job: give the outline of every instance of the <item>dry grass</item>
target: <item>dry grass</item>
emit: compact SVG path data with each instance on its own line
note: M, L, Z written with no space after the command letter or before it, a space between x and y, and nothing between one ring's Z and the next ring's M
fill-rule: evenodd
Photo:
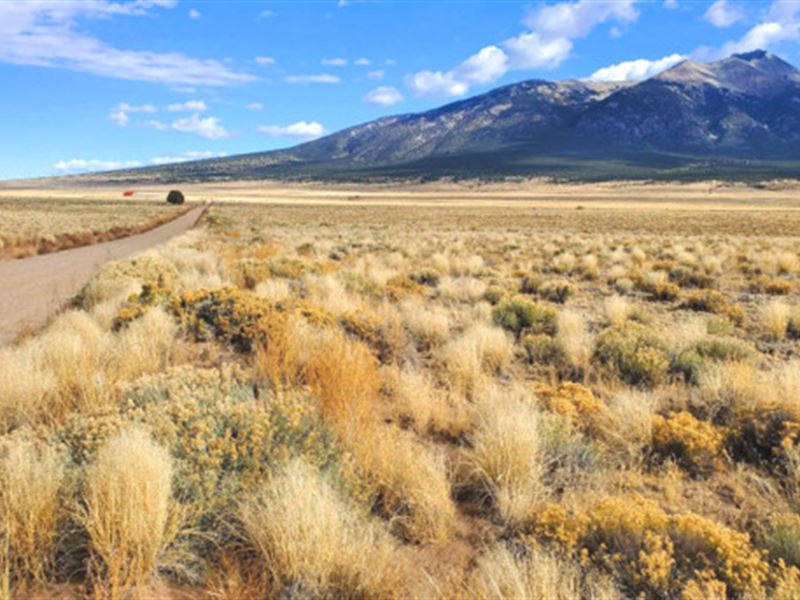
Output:
M465 450L459 468L459 485L490 500L505 521L514 524L524 523L539 504L546 499L548 491L542 480L546 467L541 446L540 418L532 395L522 390L510 390L492 387L484 391L480 399L474 430L470 436L470 448Z
M798 505L800 351L798 202L771 189L781 205L748 206L741 190L681 188L691 205L653 196L662 186L635 187L642 200L617 199L634 188L598 186L579 212L573 199L528 201L510 187L490 201L432 203L415 191L387 206L387 191L368 190L358 205L314 187L288 205L216 205L203 226L157 250L105 267L86 288L78 304L42 332L0 352L0 448L15 481L13 493L0 492L26 533L0 553L0 588L30 591L79 579L92 594L131 597L189 584L189 595L220 597L561 597L612 598L641 593L654 597L709 597L723 589L728 597L798 597L800 571L763 550L792 553L769 537ZM181 504L188 537L175 538L174 496ZM753 575L749 583L727 571L723 555L739 567ZM145 422L156 439L129 432ZM701 577L693 560L708 557ZM70 522L78 503L82 526ZM658 529L667 514L673 529ZM477 191L460 185L467 199ZM722 192L733 200L714 204ZM9 519L0 528L8 541Z
M147 230L175 217L185 209L156 202L99 200L95 201L68 201L46 198L10 200L3 198L0 202L0 258L18 258L60 250L118 238Z
M0 595L12 585L22 594L28 584L44 584L52 574L59 529L59 520L63 517L59 500L65 474L65 459L55 450L24 437L0 450L0 564L6 580L5 585L0 585Z
M287 465L251 497L240 504L238 516L247 539L262 559L262 567L270 572L272 588L268 593L271 597L294 591L298 593L347 598L394 596L403 575L404 559L396 544L382 527L362 514L335 490L325 478L303 462L294 462Z
M171 498L172 474L172 461L167 451L159 447L142 430L129 430L114 437L100 450L94 462L87 470L80 520L89 535L90 571L92 595L99 598L120 599L133 595L139 597L146 596L146 587L157 576L162 554L176 533L177 517Z

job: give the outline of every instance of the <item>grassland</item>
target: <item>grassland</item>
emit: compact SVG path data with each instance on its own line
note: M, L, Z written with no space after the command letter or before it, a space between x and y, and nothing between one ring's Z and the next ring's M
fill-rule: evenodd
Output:
M467 188L347 189L196 188L194 196L217 200L199 228L152 252L106 267L47 329L0 354L0 596L184 597L701 598L794 598L800 595L800 241L800 216L793 189L781 184L766 190L705 186L596 186L580 195L560 188L471 190Z
M150 229L176 217L184 208L169 206L160 201L111 199L121 195L117 189L113 194L87 199L77 195L69 198L59 198L57 194L49 193L42 195L25 191L0 192L0 259L21 258L115 239Z

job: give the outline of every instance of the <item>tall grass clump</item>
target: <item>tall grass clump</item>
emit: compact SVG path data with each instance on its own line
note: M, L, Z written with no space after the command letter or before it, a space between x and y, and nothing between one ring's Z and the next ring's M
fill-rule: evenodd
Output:
M509 336L500 329L481 323L476 323L470 327L460 336L450 341L442 348L441 357L451 382L461 389L467 391L473 390L485 373L495 373L503 369L509 362L513 353L513 345Z
M403 562L402 557L388 533L339 493L325 477L304 462L297 460L289 463L272 477L255 493L240 504L237 515L246 540L261 558L263 568L269 570L272 589L263 591L270 597L295 596L353 598L399 596Z
M171 498L172 464L168 452L155 444L143 430L134 429L120 432L98 451L95 461L87 469L83 501L79 518L89 537L89 576L93 594L97 597L115 599L142 596L147 586L157 575L163 552L174 537L177 521Z
M505 521L515 524L523 523L539 503L546 498L547 490L543 480L545 470L539 425L540 416L534 404L534 397L523 390L505 390L493 387L487 390L486 396L480 399L474 431L470 436L470 447L463 452L458 475L458 485L465 493L473 494L492 503Z
M59 498L65 474L65 460L55 449L12 434L0 448L0 597L13 586L20 594L27 584L44 584L52 572L59 532L60 509Z

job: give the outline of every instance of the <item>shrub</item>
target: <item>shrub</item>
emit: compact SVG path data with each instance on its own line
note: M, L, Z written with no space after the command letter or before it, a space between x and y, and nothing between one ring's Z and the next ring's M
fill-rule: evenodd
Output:
M89 567L91 583L97 593L112 598L124 598L135 589L139 594L156 574L165 548L176 534L177 521L171 499L172 464L168 453L152 442L148 435L139 430L129 430L116 435L101 449L92 465L88 468L83 496L84 506L80 513L80 520L88 533L90 560Z
M669 273L669 280L682 288L707 288L712 286L713 282L713 278L705 274L696 271L690 268L682 266L679 266L672 269Z
M571 424L580 429L587 430L593 428L599 415L605 408L603 402L594 396L590 389L577 383L563 383L556 387L543 384L538 384L535 388L536 395L542 400L547 409L562 416Z
M537 334L535 335L527 335L522 338L522 344L528 357L528 361L532 364L538 363L552 365L558 365L567 359L560 342L551 336L544 334Z
M728 336L732 334L735 326L728 317L712 316L707 322L707 333L711 335Z
M705 472L717 468L721 465L719 458L724 438L724 433L715 428L711 423L697 420L691 413L684 411L672 413L664 417L657 415L653 417L652 428L653 450L659 456L676 460L684 468L697 472Z
M545 282L538 287L538 294L544 299L549 301L563 304L570 297L575 293L576 289L575 285L565 280L550 280Z
M781 559L791 566L800 566L800 516L793 513L775 515L768 523L764 541L764 545L774 559Z
M631 312L631 308L629 303L625 298L615 295L606 298L604 301L604 312L607 320L610 325L618 327L622 326L628 319Z
M533 526L534 535L539 539L551 542L570 552L576 552L586 560L611 571L633 590L654 597L679 597L682 591L713 590L738 597L750 595L762 596L769 576L769 566L757 548L753 547L747 534L736 531L693 513L668 514L657 504L640 496L607 498L582 513L571 515L561 506L549 505L535 514Z
M171 190L168 194L166 199L167 203L174 205L178 205L182 204L186 201L182 192L178 190Z
M553 308L541 305L523 297L514 297L503 302L492 311L493 319L496 324L518 336L524 331L534 334L544 333L553 336L556 332L556 312Z
M789 281L781 279L772 279L765 275L761 275L750 281L748 288L750 292L756 294L779 295L787 295L791 293L795 287L793 283Z
M701 289L688 293L684 298L681 307L700 312L708 312L725 316L738 325L742 323L744 319L744 313L740 306L730 305L723 294L716 290Z
M609 368L623 380L633 385L658 385L666 376L670 363L661 339L656 333L637 323L629 322L622 327L612 327L607 329L597 337L594 353L594 359Z

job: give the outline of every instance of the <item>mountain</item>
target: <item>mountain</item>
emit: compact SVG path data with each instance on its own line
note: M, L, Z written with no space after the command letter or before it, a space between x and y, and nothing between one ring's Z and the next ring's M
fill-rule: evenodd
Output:
M705 64L686 60L643 82L523 81L422 113L385 117L285 150L117 172L113 179L168 181L276 177L328 177L548 175L584 177L621 177L692 173L705 177L719 173L797 177L800 172L800 71L773 54L760 50Z

